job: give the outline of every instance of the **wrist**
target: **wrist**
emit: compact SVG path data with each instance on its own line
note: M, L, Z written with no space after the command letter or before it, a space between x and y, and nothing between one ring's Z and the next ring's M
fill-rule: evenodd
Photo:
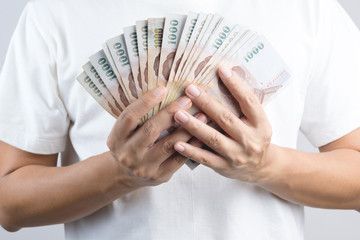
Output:
M116 158L110 153L112 152L107 152L102 154L102 157L105 161L105 163L108 167L108 175L109 183L108 187L104 190L109 197L113 200L114 200L120 197L141 187L137 185L133 182L128 170L118 162Z
M260 167L259 177L256 183L261 186L266 185L277 182L281 182L282 180L281 179L285 178L285 176L287 165L286 157L286 152L285 148L272 144L270 144L265 155L263 159L261 169Z
M112 152L109 152L105 153L106 157L110 162L110 164L113 170L112 174L113 176L113 184L116 189L121 192L128 192L133 191L140 188L145 187L145 185L138 181L128 168L127 168L120 163L111 153Z

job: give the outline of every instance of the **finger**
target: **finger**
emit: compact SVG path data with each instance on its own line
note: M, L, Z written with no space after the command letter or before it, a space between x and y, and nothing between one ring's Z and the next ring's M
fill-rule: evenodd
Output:
M240 106L242 111L246 117L248 121L256 127L261 124L262 124L266 117L260 102L253 92L244 81L240 76L233 71L226 67L219 67L219 74L223 82L228 89L238 102Z
M239 139L246 130L247 126L234 114L227 108L203 90L196 86L192 84L187 87L185 91L194 104L199 108L218 124L225 132L235 139Z
M184 111L178 111L175 115L175 119L177 123L178 123L192 135L197 138L201 141L206 145L221 155L227 158L231 153L229 148L235 144L233 140L225 136L213 128L209 126L201 121L195 118L188 113Z
M188 157L182 155L178 153L176 153L171 157L165 161L160 165L159 170L160 175L165 177L169 178L180 168L189 160ZM197 147L201 147L202 145L203 144L195 139L193 139L188 143L191 144L193 146ZM175 148L174 151L175 153Z
M168 106L143 124L139 130L137 130L133 137L135 142L141 147L144 148L151 146L158 138L163 131L171 127L174 123L174 113L181 109L188 110L192 104L191 100L187 97L182 97Z
M159 165L165 160L175 153L174 144L179 141L186 142L187 142L191 139L192 135L187 131L183 128L178 128L175 132L168 136L162 139L153 146L151 156L153 164L159 163L157 164ZM207 119L204 115L199 113L195 115L195 118L199 119L201 121L206 123Z
M129 136L137 127L142 117L148 113L152 109L160 103L166 94L166 88L160 87L148 92L141 96L135 101L128 106L121 114L117 120L111 133L117 137L117 142L122 142L126 140Z
M224 169L225 169L227 165L227 161L223 158L220 156L216 154L203 149L199 146L197 146L183 142L179 142L175 144L175 150L182 155L199 163L209 167L215 170Z

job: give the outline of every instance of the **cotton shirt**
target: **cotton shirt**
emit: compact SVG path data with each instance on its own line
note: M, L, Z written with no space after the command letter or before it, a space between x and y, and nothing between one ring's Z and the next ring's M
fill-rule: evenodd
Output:
M295 149L299 128L315 147L322 146L347 134L360 126L360 112L357 107L360 102L360 33L336 0L183 0L179 1L159 0L126 1L122 0L33 0L26 6L11 42L0 80L0 140L26 151L41 154L61 153L62 166L67 166L107 151L106 139L116 121L92 99L76 80L89 56L99 50L104 41L122 33L122 27L134 25L136 21L153 17L162 17L170 13L186 14L190 11L217 13L266 36L292 70L292 77L288 86L264 108L273 129L272 144ZM226 178L201 165L193 171L185 165L168 182L159 186L143 188L130 193L87 217L65 224L66 239L71 240L111 239L200 240L222 239L227 240L243 239L260 240L272 239L276 240L303 239L304 217L303 207L286 201L252 184Z

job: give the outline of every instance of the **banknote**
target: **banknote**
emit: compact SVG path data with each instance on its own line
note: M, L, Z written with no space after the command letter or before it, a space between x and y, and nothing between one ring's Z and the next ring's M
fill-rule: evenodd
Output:
M160 67L160 57L162 42L163 33L164 25L164 18L152 18L148 19L148 90L152 90L152 89L156 88L157 84L159 65Z
M291 74L289 69L266 38L259 34L258 36L245 44L240 51L236 52L227 63L226 66L233 70L240 78L244 82L251 88L262 104L266 104L287 84ZM213 79L205 84L200 84L199 86L204 89L240 117L242 113L239 105L219 78L217 75ZM186 84L181 87L185 88Z
M96 101L97 103L111 115L115 118L117 118L120 114L120 112L109 102L107 100L96 86L87 75L84 71L77 78L77 80L80 84Z
M157 87L162 86L166 86L168 81L173 63L180 38L186 19L186 15L169 15L165 17L162 43L160 56L160 60L157 75L158 73L157 80ZM160 104L154 108L153 113L157 114L162 104Z
M148 90L148 29L147 20L143 20L141 21L137 21L136 24L136 29L138 45L139 59L140 70L141 74L140 73L142 84L142 88L143 92L147 92Z
M261 103L265 104L269 102L278 91L278 90L288 84L288 80L291 75L290 71L283 59L279 56L274 48L266 38L262 35L258 35L254 40L249 42L238 51L234 55L227 64L230 68L234 69L254 92L258 97Z
M157 87L157 83L159 72L160 61L162 42L165 18L149 18L148 21L148 91L155 89ZM152 115L157 113L158 107L155 107L155 109L149 112L148 117L152 117Z
M137 38L136 25L132 26L126 27L122 30L124 31L124 36L126 44L127 51L131 68L132 72L134 78L137 91L137 95L139 96L142 94L143 90L140 71L139 58L138 42Z
M167 87L168 92L165 98L162 102L160 106L160 110L167 106L168 99L170 95L169 93L169 89L173 89L173 85L175 76L177 72L185 50L190 39L198 19L199 14L198 13L190 12L186 19L178 45L170 72L166 87Z
M197 23L199 14L198 13L190 12L186 19L178 45L176 51L175 56L173 61L174 63L171 68L171 69L168 80L167 86L171 84L178 70L178 68L182 59L184 52L191 37L196 24Z
M206 85L206 83L211 82L217 75L217 70L220 65L225 65L229 64L230 60L234 57L237 52L241 50L245 45L255 40L258 36L259 35L255 32L250 31L246 31L245 34L241 35L233 46L225 51L216 60L216 62L213 62L214 67L213 68L209 68L210 70L205 74L198 79L197 83L202 83L200 84Z
M111 105L111 106L116 107L116 108L118 112L122 112L126 107L122 104L119 104L116 100L111 94L109 90L107 88L105 84L100 77L96 70L90 62L89 62L82 66L84 71L91 80L100 91L104 97Z
M171 69L174 61L175 56L179 43L180 39L186 20L186 15L166 15L165 20L163 38L161 52L159 68L157 85L165 87L169 78Z
M109 61L106 56L103 50L100 50L100 51L96 53L90 57L90 61L103 81L110 92L116 100L122 107L125 106L125 107L129 105L129 103L128 99L123 90L123 87L119 84L123 82L122 81L118 81L118 79L115 74L114 70L111 67Z
M250 29L236 25L233 30L229 34L229 36L224 39L218 39L213 47L218 48L209 60L208 57L205 58L206 64L202 67L202 64L199 65L201 70L198 74L198 68L197 66L194 74L196 83L201 83L206 77L214 68L218 68L219 64L223 62L222 59L226 59L229 55L242 40L250 36Z
M209 37L205 36L208 39L205 44L201 45L197 48L198 52L194 54L199 56L192 63L188 69L184 73L183 78L187 78L191 81L194 81L201 71L207 64L213 56L219 49L222 46L224 46L224 43L229 35L231 34L236 25L227 19L223 19L217 26L213 33Z
M180 76L184 67L188 61L190 56L189 56L204 27L206 27L208 24L212 19L214 15L210 14L205 14L201 13L198 17L190 38L187 44L176 72L173 81L179 81Z
M189 54L188 60L185 64L180 75L180 79L185 79L194 63L195 63L201 52L205 51L206 44L209 40L210 37L218 27L218 26L223 19L221 16L216 14L206 21L204 26L190 53ZM219 32L222 30L220 28Z
M176 94L178 87L179 89L178 82L182 80L180 79L179 79L182 72L183 67L186 63L188 59L190 53L203 28L205 24L208 20L214 16L211 14L200 13L197 18L196 21L195 26L192 28L189 40L187 41L186 42L186 46L180 56L176 56L175 60L174 60L176 64L176 71L173 77L169 82L169 84L167 87L167 95L162 104L161 103L161 108L163 108L169 104L173 99L173 95Z
M130 103L136 100L138 97L135 81L132 72L127 51L124 34L120 34L122 35L117 36L106 41L107 48L109 49L111 56L114 61L116 69L120 76L119 82L120 81L122 82L121 86L123 86L127 96Z

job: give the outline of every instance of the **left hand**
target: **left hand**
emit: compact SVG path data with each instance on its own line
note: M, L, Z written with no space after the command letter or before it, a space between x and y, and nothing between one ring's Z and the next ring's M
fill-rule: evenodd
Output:
M181 110L175 114L175 120L190 133L210 148L215 151L215 153L196 147L184 142L177 142L174 147L181 154L211 168L220 174L226 177L249 182L258 182L263 176L262 171L266 164L266 158L270 145L272 130L262 106L255 95L236 73L223 67L219 69L219 74L226 86L239 104L244 115L242 118L239 118L228 109L201 89L193 85L187 86L186 91L187 95L197 107L213 120L226 132L228 137L192 116L185 111Z

